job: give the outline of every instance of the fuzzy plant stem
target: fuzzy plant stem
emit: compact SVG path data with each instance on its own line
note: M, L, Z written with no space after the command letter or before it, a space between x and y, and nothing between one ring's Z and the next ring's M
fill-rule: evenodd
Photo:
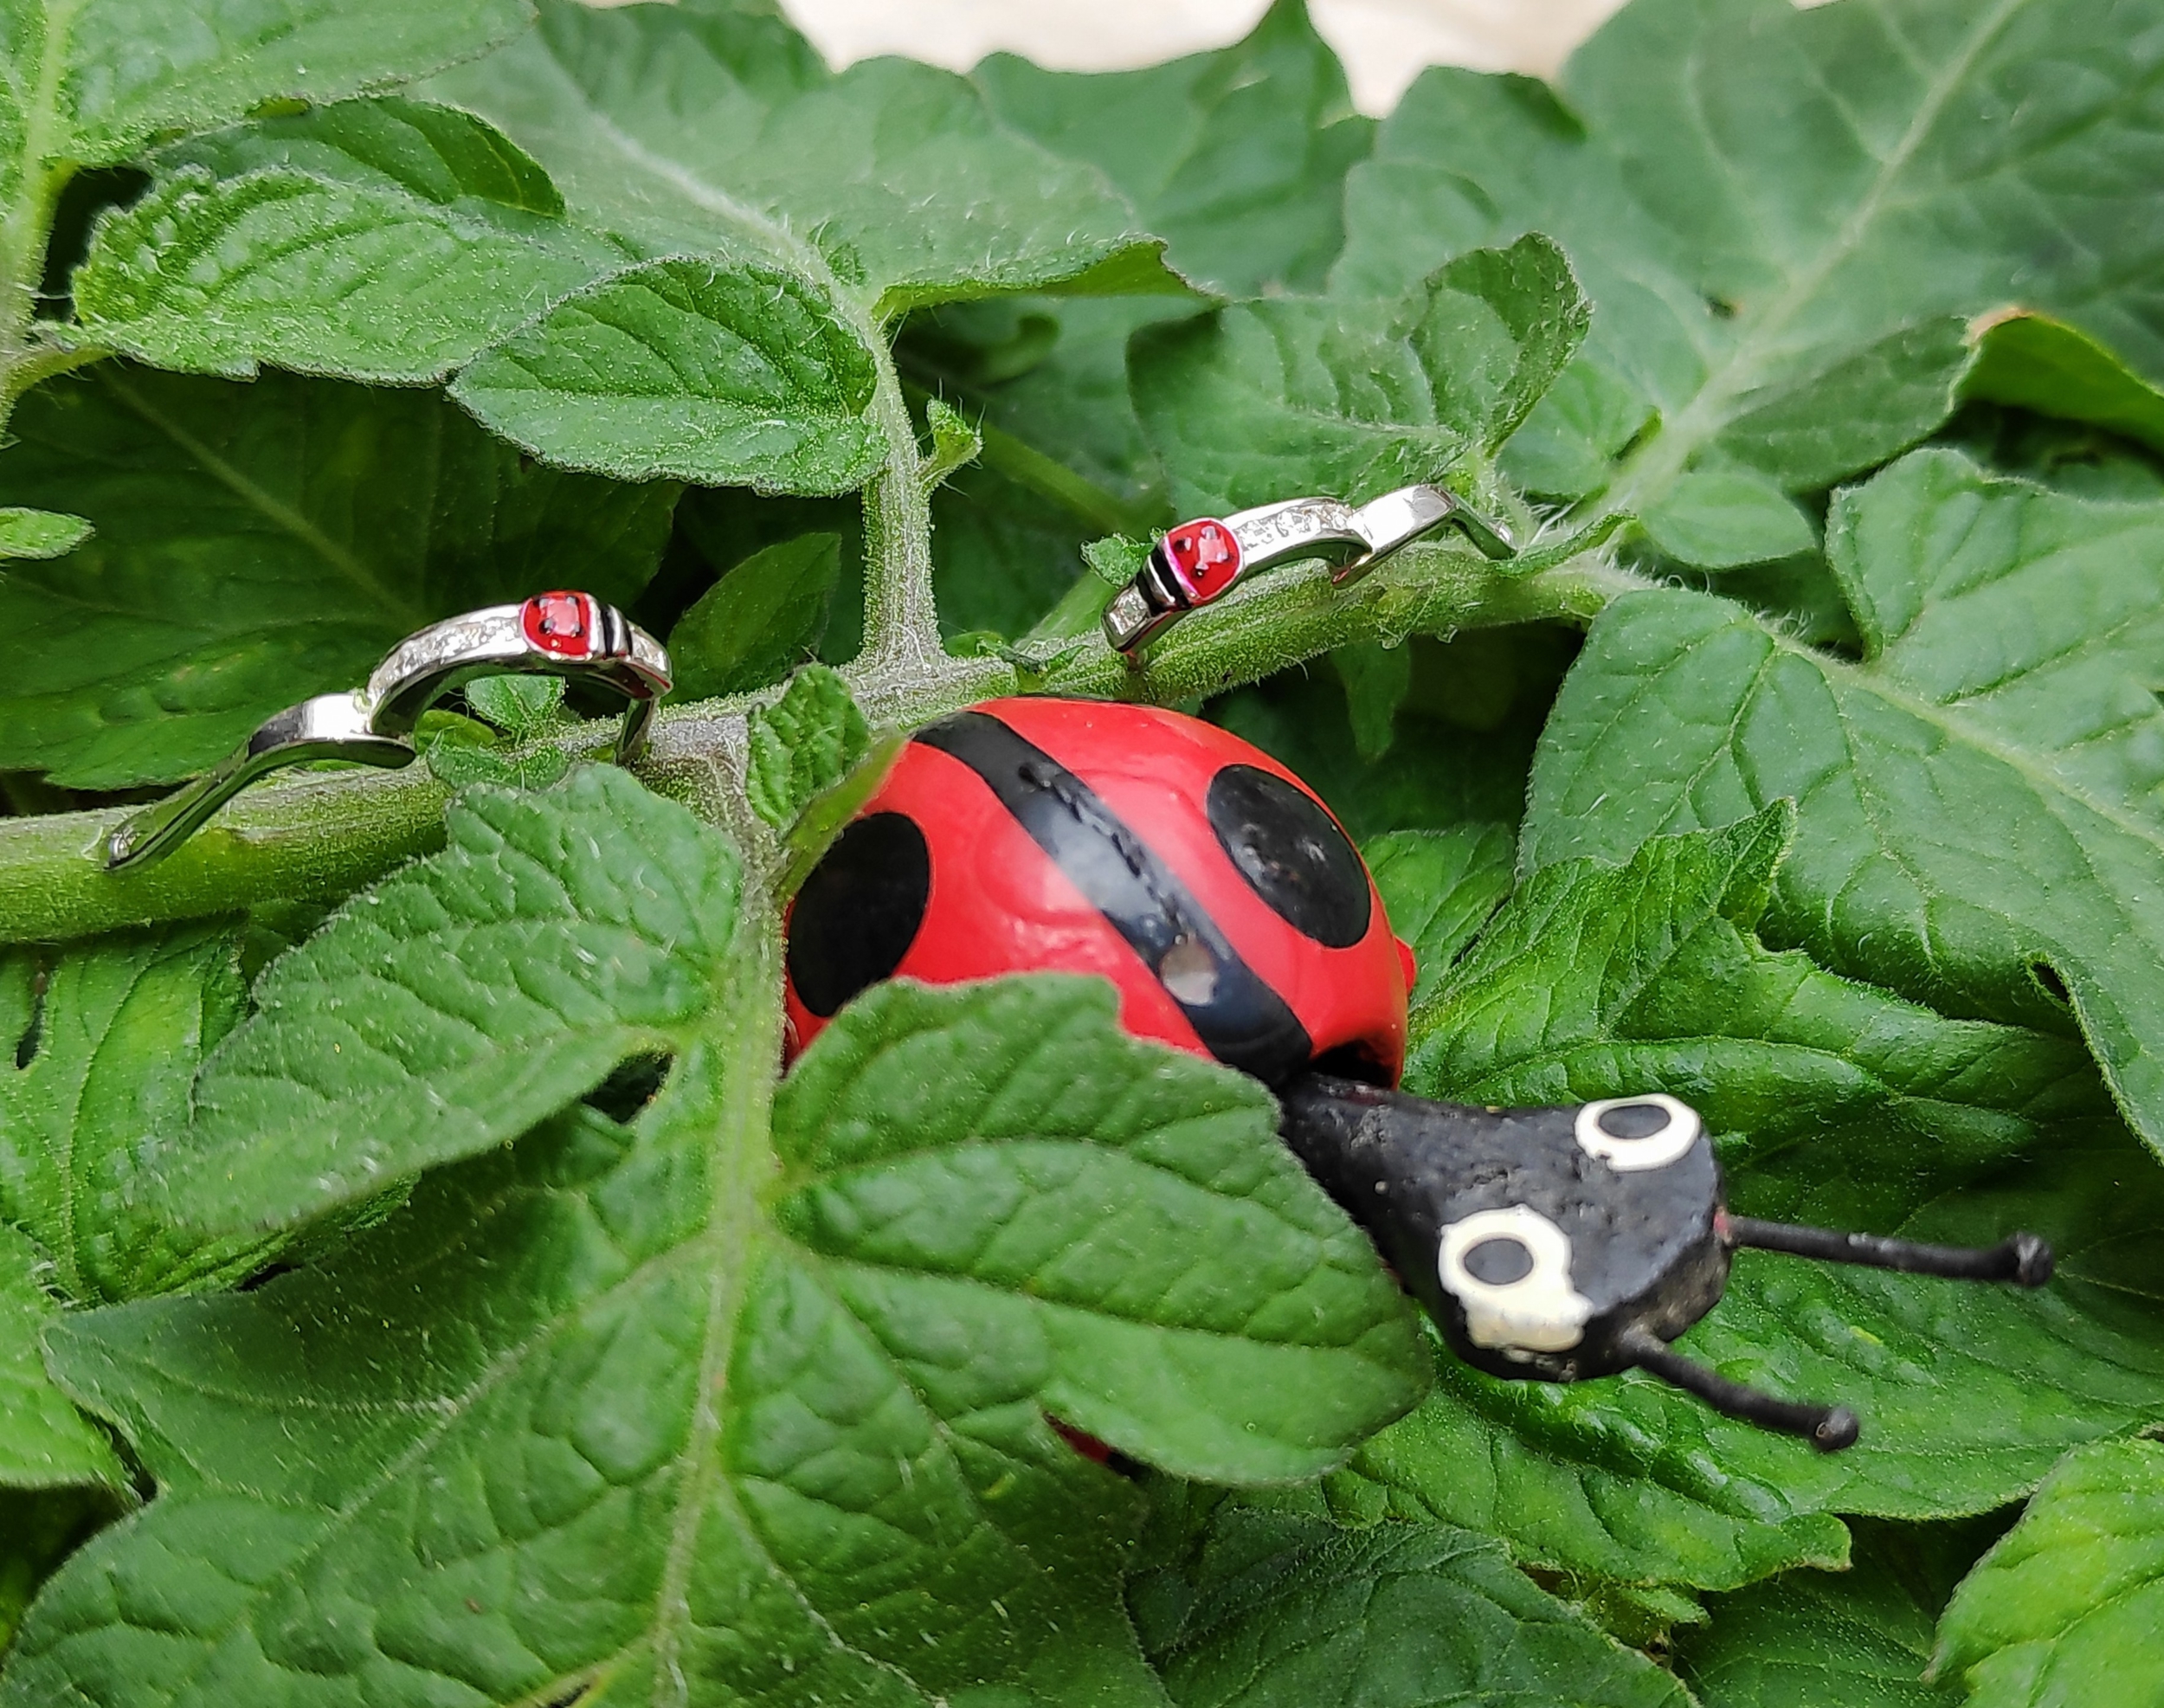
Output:
M1321 564L1287 567L1175 628L1137 668L1092 636L1038 674L995 658L945 659L917 674L873 651L844 674L874 725L909 730L981 699L1026 689L1172 702L1253 681L1346 643L1552 619L1585 622L1641 581L1593 555L1533 575L1510 577L1461 546L1412 547L1355 588L1333 590ZM125 809L0 821L0 941L61 940L132 925L234 912L274 899L327 899L349 893L403 861L441 845L448 790L421 764L395 774L354 770L271 782L248 791L170 859L135 874L107 873L96 854ZM778 690L663 709L641 773L659 789L722 822L737 815L750 710ZM603 753L614 725L596 722L568 732L559 743L577 757Z

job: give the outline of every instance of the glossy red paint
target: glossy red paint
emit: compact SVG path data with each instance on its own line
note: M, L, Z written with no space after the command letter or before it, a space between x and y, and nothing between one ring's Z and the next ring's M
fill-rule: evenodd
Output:
M1394 1084L1404 1058L1411 951L1394 938L1371 878L1360 869L1371 904L1365 934L1345 948L1330 948L1289 924L1245 879L1213 829L1205 808L1211 781L1228 765L1259 768L1316 799L1296 777L1261 751L1217 726L1169 711L1128 704L1031 697L991 701L980 706L1084 781L1189 889L1254 972L1278 994L1306 1028L1316 1056L1358 1057L1371 1077ZM1133 1034L1207 1054L1195 1028L1156 975L966 764L921 741L910 745L863 814L903 814L918 828L929 849L930 886L922 920L892 974L940 984L1021 971L1059 970L1103 975L1118 989L1122 1024ZM794 1046L808 1045L827 1022L805 1006L791 980L787 999Z

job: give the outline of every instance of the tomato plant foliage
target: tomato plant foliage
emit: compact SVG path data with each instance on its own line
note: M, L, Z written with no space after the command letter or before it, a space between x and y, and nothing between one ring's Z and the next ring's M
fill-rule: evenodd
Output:
M2153 1696L2164 1360L2164 0L1633 0L1549 83L1435 68L1378 123L1293 0L1221 51L1102 76L994 58L967 77L895 59L831 71L765 0L622 6L16 0L0 39L0 608L14 648L0 712L0 1705L969 1705L2032 1703ZM1442 1353L1364 1240L1278 1144L1269 1095L1231 1071L1124 1036L1105 989L1060 975L866 993L785 1073L779 965L787 899L912 727L983 697L1038 689L1196 703L1306 772L1360 836L1420 967L1407 1086L1433 1098L1536 1104L1663 1088L1704 1111L1743 1211L1967 1242L2031 1226L2059 1251L2052 1286L2019 1295L1750 1254L1686 1348L1735 1378L1856 1404L1865 1439L1837 1457L1729 1421L1635 1375L1568 1389L1490 1380ZM266 785L153 872L113 879L86 854L113 815L431 620L564 583L588 587L670 637L683 686L634 771L609 766L580 699L485 682L426 724L426 764ZM1127 665L1095 633L1115 569L1178 512L1443 480L1530 542L1510 564L1439 536L1342 590L1314 564L1273 571Z

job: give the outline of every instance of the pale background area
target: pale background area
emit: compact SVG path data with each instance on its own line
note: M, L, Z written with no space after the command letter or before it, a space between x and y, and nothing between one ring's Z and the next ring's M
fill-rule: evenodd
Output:
M897 53L964 71L991 51L1014 51L1049 68L1103 69L1144 65L1237 40L1266 9L1267 0L781 0L784 10L834 67L872 55ZM1622 0L1309 0L1315 23L1346 65L1354 98L1367 113L1385 113L1425 65L1439 63L1549 74Z

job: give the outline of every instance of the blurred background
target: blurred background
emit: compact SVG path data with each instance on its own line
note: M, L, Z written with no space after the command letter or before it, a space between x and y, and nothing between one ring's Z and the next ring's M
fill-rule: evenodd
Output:
M783 9L836 68L866 56L898 52L963 71L992 51L1012 51L1051 68L1091 71L1143 65L1232 42L1244 35L1266 8L1267 0L783 0ZM1355 100L1368 113L1386 113L1423 66L1435 63L1549 74L1622 0L1309 0L1314 23L1345 64Z

